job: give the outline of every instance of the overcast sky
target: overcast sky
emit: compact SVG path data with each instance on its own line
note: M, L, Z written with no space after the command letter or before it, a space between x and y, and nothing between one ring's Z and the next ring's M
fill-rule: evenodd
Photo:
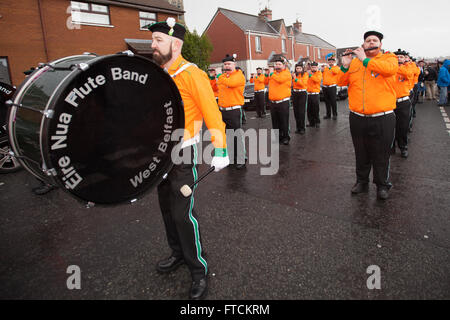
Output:
M383 47L388 50L394 51L401 48L411 52L415 57L427 57L450 56L450 0L411 0L407 1L387 0L347 0L343 1L317 0L274 0L270 1L264 0L184 0L186 24L190 30L196 29L199 34L203 33L215 13L219 7L255 15L268 4L273 13L273 19L284 19L287 26L291 25L298 18L303 24L303 31L317 35L338 48L361 45L363 32L372 29L377 29L384 33Z

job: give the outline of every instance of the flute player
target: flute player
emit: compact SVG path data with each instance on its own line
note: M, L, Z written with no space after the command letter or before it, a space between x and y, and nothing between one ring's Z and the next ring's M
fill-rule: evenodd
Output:
M386 200L389 196L389 191L392 187L389 176L390 151L393 144L396 124L396 118L393 111L396 106L396 94L394 88L394 77L398 70L398 61L395 55L390 53L382 53L382 46L383 34L376 31L369 31L364 34L364 42L362 47L352 51L356 58L346 54L352 52L348 49L342 58L343 65L338 75L338 86L348 86L350 115L350 128L356 156L356 171L357 181L351 190L352 194L368 193L368 189L370 172L373 165L373 181L377 186L377 199Z

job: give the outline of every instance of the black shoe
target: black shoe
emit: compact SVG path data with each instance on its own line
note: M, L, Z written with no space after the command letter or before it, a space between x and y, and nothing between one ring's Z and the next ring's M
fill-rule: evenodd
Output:
M300 132L301 135L304 135L305 133L305 129L301 129Z
M389 192L387 188L379 187L377 190L377 199L382 200L387 200L389 197Z
M243 164L236 164L236 166L235 166L237 170L241 170L245 168L246 168L246 164L245 163Z
M316 125L311 124L307 124L306 127L314 127Z
M354 194L368 193L368 183L359 183L359 182L355 184L351 190L351 193Z
M190 291L189 296L190 299L195 300L201 300L205 298L207 294L207 279L206 277L199 280L193 281Z
M282 142L283 145L289 145L290 141L290 140L286 138L287 139L283 139Z
M331 119L331 116L324 116L323 119Z
M183 258L181 257L176 257L172 255L168 258L157 263L156 270L161 273L168 273L174 271L181 265L185 263Z
M54 189L56 189L56 187L52 185L46 184L45 184L38 187L32 189L33 193L37 195L42 195L46 194Z
M316 124L315 127L316 128L320 128L320 124Z
M333 116L333 120L337 120L337 116Z
M404 158L408 158L408 154L409 155L407 150L402 150L401 153L401 157Z

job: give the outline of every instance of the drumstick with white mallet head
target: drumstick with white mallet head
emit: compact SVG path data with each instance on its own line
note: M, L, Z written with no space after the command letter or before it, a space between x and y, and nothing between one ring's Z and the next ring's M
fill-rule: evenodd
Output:
M182 193L184 197L188 197L192 195L192 188L196 185L207 176L215 170L215 168L213 165L208 171L201 176L191 185L190 186L186 185L185 185L180 188L180 192Z

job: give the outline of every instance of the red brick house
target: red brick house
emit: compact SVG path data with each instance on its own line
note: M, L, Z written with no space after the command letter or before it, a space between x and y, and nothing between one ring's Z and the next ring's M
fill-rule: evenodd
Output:
M0 81L18 86L25 78L23 71L27 70L41 62L48 62L62 57L89 52L93 52L102 55L115 53L129 49L139 54L146 55L151 54L151 32L141 27L153 22L166 20L170 16L178 20L183 17L184 11L165 0L82 0L78 1L60 0L0 0Z
M291 64L295 64L298 60L308 57L312 60L322 63L326 62L325 58L328 53L336 53L336 47L316 35L302 32L302 23L298 21L291 26L286 26L284 19L272 20L272 10L265 8L257 16L222 8L218 8L204 33L208 36L214 47L211 57L211 63L213 67L220 67L223 57L227 54L237 53L237 63L245 72L247 78L259 67L267 67L269 58L274 54L281 54L287 58Z

